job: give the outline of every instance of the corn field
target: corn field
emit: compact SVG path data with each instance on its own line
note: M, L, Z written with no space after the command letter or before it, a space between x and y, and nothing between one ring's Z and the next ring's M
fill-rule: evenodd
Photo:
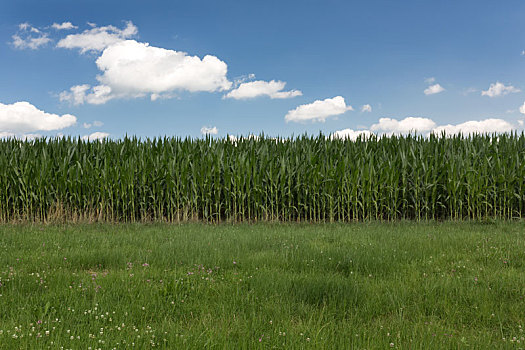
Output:
M432 135L428 138L412 135L362 139L354 141L330 140L323 136L303 136L290 139L273 139L265 137L233 141L212 138L198 139L163 138L142 140L135 138L90 142L71 138L25 141L10 139L0 140L0 222L23 221L81 220L114 222L161 221L173 222L196 220L217 222L264 221L346 222L368 220L422 220L520 218L525 214L525 136L517 134L443 137Z

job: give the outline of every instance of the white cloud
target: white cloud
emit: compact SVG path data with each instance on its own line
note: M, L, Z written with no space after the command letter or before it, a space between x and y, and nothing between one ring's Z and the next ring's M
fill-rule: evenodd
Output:
M0 132L6 132L19 134L37 131L46 131L57 130L69 127L75 124L77 120L75 116L68 114L60 115L47 113L38 109L28 102L17 102L13 104L4 104L0 103Z
M43 33L38 29L32 26L28 23L19 24L19 29L17 33L12 36L12 45L17 49L30 49L35 50L45 45L52 40L48 37L48 33Z
M231 83L226 77L227 65L216 57L208 55L201 59L196 56L189 56L184 52L175 51L151 46L146 43L141 43L131 40L127 40L108 47L96 61L97 66L104 73L97 78L101 83L111 87L116 91L128 94L159 93L176 90L186 90L192 92L205 91L209 92L226 90L231 87Z
M234 78L233 85L234 88L236 88L241 84L251 80L255 79L255 74L251 73L250 74L244 75Z
M171 99L176 97L177 96L175 93L169 92L168 93L164 93L160 94L154 93L150 95L150 100L153 101L161 100L166 99Z
M436 79L434 77L430 77L430 78L425 79L425 83L430 84L434 83Z
M42 137L42 135L40 134L31 133L25 134L18 134L7 132L0 132L0 139L4 139L9 138L21 140L33 140Z
M218 133L218 131L217 127L211 127L203 126L200 131L202 133L200 134L207 135L205 134L217 135Z
M525 114L525 101L522 106L519 107L519 110L521 114Z
M300 105L295 109L288 112L285 117L285 122L305 122L309 121L316 122L324 122L328 117L342 114L349 110L353 110L352 106L346 105L344 98L340 96L336 96L336 97L323 100L317 100L310 104Z
M85 103L86 97L86 91L90 90L90 85L86 84L82 84L84 85L77 85L70 88L70 91L64 91L60 93L59 97L60 101L67 101L71 103L76 105Z
M426 95L430 95L437 94L446 90L439 84L435 84L428 87L428 88L424 90L424 94Z
M111 25L100 27L94 27L79 34L71 34L62 39L58 43L56 47L72 49L78 48L83 53L90 51L101 51L114 44L132 37L138 33L137 27L130 21L128 21L125 28L121 29Z
M367 138L372 135L376 134L387 137L394 135L401 135L411 133L417 133L426 137L433 133L439 136L444 132L448 136L460 134L466 135L475 134L507 133L517 129L515 126L509 122L501 119L488 119L477 121L469 121L454 125L451 124L438 126L433 120L427 118L413 117L408 117L401 120L389 118L381 118L377 124L373 124L369 130L359 130L345 129L334 132L329 138L337 138L355 140L360 136ZM525 121L518 119L518 125L523 127Z
M271 80L270 82L262 81L255 81L242 83L235 89L226 94L223 98L246 99L262 96L268 96L272 99L282 99L291 98L302 95L302 92L298 90L282 91L287 83L280 81Z
M23 23L21 23L18 25L19 29L19 31L26 31L36 33L40 33L40 30L34 27L27 22Z
M82 139L87 141L91 141L100 140L107 138L110 134L109 133L101 132L94 132L94 133L87 135L82 136Z
M372 108L370 104L366 104L361 107L361 112L372 112Z
M214 56L208 55L201 59L196 56L190 56L185 53L151 46L147 43L140 43L133 40L126 40L114 44L105 49L102 54L96 61L97 66L103 72L97 78L101 84L91 88L88 84L73 86L69 91L65 91L60 94L61 101L69 101L75 104L81 104L85 102L93 104L102 104L114 98L134 98L149 95L153 99L174 97L173 91L183 90L191 92L211 92L228 90L232 84L226 77L227 71L227 64Z
M348 139L354 141L359 137L361 137L364 139L370 138L369 137L374 134L371 131L367 130L360 130L345 129L334 132L330 137L332 139Z
M388 134L405 134L413 132L420 133L428 132L429 131L436 127L436 123L432 120L428 118L416 117L408 117L402 120L398 120L391 118L380 118L379 122L371 126L371 131L383 133Z
M111 87L103 85L97 85L99 86L94 86L91 93L89 93L86 97L87 102L91 104L103 104L110 100L111 99L115 97L111 95L112 90Z
M0 139L9 138L14 138L16 135L14 133L8 132L4 132L0 131Z
M41 134L33 133L29 133L27 134L17 135L16 138L23 140L33 140L39 138L43 137L42 136Z
M444 131L447 135L462 134L466 135L471 134L496 133L501 133L510 132L516 128L510 123L504 120L500 119L484 119L486 120L474 121L468 121L460 124L454 125L450 125L439 126L431 131L436 134L440 134Z
M15 48L20 49L30 49L35 50L51 41L52 40L47 37L47 34L37 37L29 37L23 38L16 34L12 36L13 41L12 42Z
M70 22L64 22L60 24L56 23L54 23L50 26L54 29L59 30L69 30L78 28L79 27L75 26Z
M82 126L87 129L88 129L92 127L100 127L104 125L104 123L96 120L91 123L83 123Z
M491 84L488 90L480 92L482 96L487 96L491 97L502 96L506 95L510 93L517 93L521 91L520 89L516 88L511 85L507 86L499 82L498 82Z
M67 101L73 104L77 105L82 104L86 102L92 104L98 105L99 104L103 104L117 96L111 94L111 90L110 86L100 85L92 87L88 84L84 84L82 85L78 85L71 87L69 91L64 91L60 93L59 97L60 101Z

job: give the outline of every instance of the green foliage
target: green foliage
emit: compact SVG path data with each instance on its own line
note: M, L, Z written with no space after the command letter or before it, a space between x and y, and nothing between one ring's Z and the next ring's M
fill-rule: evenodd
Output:
M465 222L423 223L291 224L222 225L181 224L0 225L0 349L125 349L129 348L144 349L391 349L519 349L525 341L525 316L523 307L525 294L525 222L496 222L492 224Z
M364 139L353 141L331 140L321 135L317 137L302 136L292 139L251 138L232 141L211 138L199 139L160 138L142 140L135 138L89 142L78 139L37 139L33 141L0 140L0 222L21 220L36 221L73 220L123 222L165 221L172 222L192 220L237 222L242 221L301 221L314 222L415 219L420 220L519 218L524 216L525 188L525 134L505 134L449 137L431 135L427 138L414 135Z

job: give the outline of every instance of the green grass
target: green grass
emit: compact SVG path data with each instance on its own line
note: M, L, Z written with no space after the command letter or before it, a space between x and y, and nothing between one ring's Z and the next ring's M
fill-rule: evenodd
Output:
M219 225L189 224L180 225L106 224L54 226L50 225L0 225L0 349L71 348L75 349L150 348L217 348L224 349L261 348L363 349L386 348L419 349L438 348L521 348L524 343L522 329L525 325L525 226L523 222L469 223L382 223L312 225L302 224Z

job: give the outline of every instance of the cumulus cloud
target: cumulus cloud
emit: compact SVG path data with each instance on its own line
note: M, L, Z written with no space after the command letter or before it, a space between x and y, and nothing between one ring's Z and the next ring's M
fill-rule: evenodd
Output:
M19 31L26 31L36 33L40 33L40 30L33 26L27 22L23 23L21 23L18 25Z
M23 140L32 140L43 137L41 136L43 135L36 133L28 133L30 134L25 134L14 136L17 138Z
M241 84L251 80L255 79L255 74L251 73L250 74L244 75L234 78L233 87L236 88Z
M430 95L437 94L446 90L439 84L435 84L428 87L428 88L424 90L424 94L426 95Z
M244 99L248 99L263 96L268 96L272 99L282 99L291 98L302 95L302 92L298 90L282 91L287 83L285 82L272 80L268 82L264 81L255 81L242 83L235 89L226 94L223 98Z
M90 93L86 95L87 102L91 103L92 104L103 104L115 97L111 95L112 90L111 87L103 85L99 85L91 88L91 92Z
M217 127L211 127L203 126L200 131L201 131L201 134L205 135L209 134L213 135L217 135L218 134L218 130Z
M486 120L474 121L468 121L460 124L454 125L446 125L437 127L431 131L436 134L440 134L444 131L447 135L462 134L468 135L469 134L497 133L510 132L515 129L513 125L505 120L499 119L484 119Z
M103 104L117 96L111 94L112 90L109 86L101 85L96 86L92 87L88 84L81 85L72 86L69 91L64 91L59 94L60 101L67 101L73 104L77 105L85 103L85 102L96 105Z
M82 136L82 139L88 141L102 140L108 137L111 134L104 132L94 132L94 133L87 135Z
M506 95L510 93L517 93L521 91L521 90L512 86L513 85L506 86L502 83L498 82L491 84L488 90L482 91L481 94L483 96L493 97L502 96Z
M60 115L48 113L38 109L30 103L24 101L11 104L4 104L0 103L0 132L5 132L18 134L36 131L46 131L57 130L69 127L75 124L77 119L75 116L68 114Z
M368 136L372 133L387 136L414 133L421 134L427 137L432 133L440 136L443 132L447 135L453 135L462 134L466 135L473 134L498 133L503 133L510 132L516 129L514 125L507 121L493 118L476 121L469 121L455 125L451 124L438 126L434 121L428 118L416 117L409 117L399 120L391 118L380 118L379 122L371 126L369 130L365 130L355 131L351 129L346 129L334 132L331 137L334 138L343 138L356 139L359 135Z
M10 138L14 138L16 135L14 133L8 132L4 132L0 131L0 139Z
M380 118L378 123L371 125L371 131L383 133L388 134L405 134L413 132L418 133L422 133L430 131L436 127L436 123L432 120L428 118L416 117L408 117L402 120L398 120L391 118Z
M339 115L345 113L346 111L353 110L352 106L346 104L344 98L340 96L336 96L336 97L323 100L317 100L310 104L300 105L295 109L288 112L285 117L285 122L306 122L310 121L315 122L324 122L329 117Z
M129 93L160 93L175 90L186 90L192 92L205 91L209 92L226 90L231 87L231 82L226 78L227 64L214 56L208 55L201 59L196 56L190 56L185 53L151 46L147 43L140 43L133 40L129 40L112 45L106 49L96 62L97 66L104 73L97 79L102 83L111 87L118 91Z
M226 77L227 71L227 64L214 56L206 55L202 59L196 56L190 56L186 53L152 46L132 40L124 40L116 43L106 48L96 62L97 66L103 73L97 77L100 84L93 87L87 84L74 86L69 91L65 91L60 94L61 101L69 101L75 104L89 103L94 104L102 104L114 98L134 98L149 95L154 100L173 96L173 91L205 92L223 91L230 89L232 84Z
M370 104L366 104L361 107L361 112L372 112L372 108Z
M35 50L51 41L47 36L47 34L42 35L37 37L26 37L24 38L16 34L12 36L13 41L12 42L13 46L18 49L30 49Z
M525 114L525 101L522 106L519 107L519 110L521 114Z
M76 105L85 103L86 97L86 92L90 89L90 85L86 84L82 84L84 85L78 85L71 87L69 91L64 91L60 93L59 97L60 101L68 101L71 103Z
M96 120L91 123L83 123L82 126L87 129L88 129L92 127L100 127L104 125L104 123Z
M135 36L138 32L137 27L129 20L123 30L111 25L99 27L95 26L90 29L88 29L79 34L71 34L62 39L57 43L57 47L71 49L79 49L83 53L90 51L94 51L99 52L114 44Z
M23 23L19 25L18 32L12 36L12 40L11 44L17 49L28 49L35 50L45 45L51 41L47 33L42 32L38 29L32 26L28 23Z
M60 24L56 23L54 23L50 26L54 29L59 30L69 30L79 28L70 22L64 22Z
M42 137L42 135L40 134L34 133L22 134L18 134L7 132L0 132L0 139L11 138L21 140L33 140Z
M154 93L150 95L150 100L153 101L176 98L174 97L178 96L174 93L170 92L166 93L159 94L155 93Z
M329 137L332 139L348 139L354 141L360 137L364 139L370 138L369 137L374 134L371 131L367 130L360 130L344 129L335 132Z

